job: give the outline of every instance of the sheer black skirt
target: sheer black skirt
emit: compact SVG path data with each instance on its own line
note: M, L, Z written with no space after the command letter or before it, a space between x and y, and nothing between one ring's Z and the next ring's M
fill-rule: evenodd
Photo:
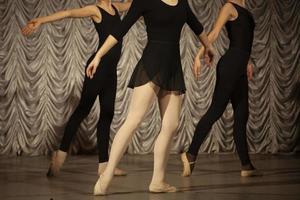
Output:
M185 93L186 89L182 69L181 60L179 47L179 43L175 43L162 41L149 41L146 47L140 60L136 66L134 71L132 75L128 87L132 88L143 85L151 81L162 89L168 91L176 91L180 93Z

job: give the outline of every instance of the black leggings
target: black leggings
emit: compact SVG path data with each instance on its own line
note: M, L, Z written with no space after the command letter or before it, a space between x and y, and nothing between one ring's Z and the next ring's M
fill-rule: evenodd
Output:
M231 101L234 112L234 139L239 157L243 166L250 164L250 161L248 152L246 132L246 127L249 113L248 106L248 84L246 68L249 57L249 55L237 49L229 49L226 53L220 60L217 66L217 79L211 105L206 113L198 123L190 146L188 152L189 153L195 156L197 155L201 145L207 136L212 126L222 115L227 106L228 102Z
M97 126L97 143L98 147L99 163L106 162L108 161L108 153L110 134L110 128L114 113L114 107L116 92L117 82L116 67L117 63L113 64L114 66L103 64L106 60L102 60L93 79L89 79L86 75L85 77L80 101L77 107L67 123L61 144L60 149L61 151L68 152L71 142L79 127L84 118L88 115L95 101L97 96L99 95L100 110L100 117Z

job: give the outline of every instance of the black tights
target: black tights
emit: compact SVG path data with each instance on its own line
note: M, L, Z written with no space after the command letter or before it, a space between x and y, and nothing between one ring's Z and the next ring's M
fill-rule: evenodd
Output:
M68 151L72 140L84 118L88 115L95 101L97 96L99 95L100 110L100 117L97 126L97 143L98 147L99 163L106 162L108 161L108 153L110 134L110 128L114 113L114 107L116 91L117 82L117 78L116 73L112 65L105 68L105 66L100 66L95 74L93 79L90 79L85 76L81 97L80 101L77 107L67 123L61 144L60 150L66 152ZM113 69L109 69L110 66Z
M208 110L198 123L190 146L188 152L189 153L194 156L197 156L199 150L201 145L204 141L208 134L211 129L212 125L221 117L229 101L231 101L233 107L234 113L234 139L239 157L241 161L242 165L251 165L248 152L246 132L246 126L248 118L249 111L248 110L248 83L247 76L245 72L241 73L234 67L234 62L238 62L238 55L235 60L227 59L226 57L232 56L230 51L224 59L225 60L220 61L217 67L217 80L216 85L213 96L212 102Z

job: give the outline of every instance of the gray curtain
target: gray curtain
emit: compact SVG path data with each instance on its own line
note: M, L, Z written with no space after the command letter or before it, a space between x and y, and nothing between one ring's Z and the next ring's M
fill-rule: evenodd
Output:
M92 23L90 19L67 19L42 26L36 33L29 37L22 37L20 29L27 21L35 17L47 15L60 10L81 7L96 2L92 0L0 0L0 154L15 154L38 155L45 154L57 148L62 137L65 125L80 99L86 61L96 49L98 39ZM249 93L250 113L247 131L250 152L260 153L295 152L299 147L299 135L300 57L300 0L247 0L247 6L254 15L256 23L255 36L252 57L255 61L255 73L254 78L249 84ZM210 104L216 78L215 73L215 67L203 69L200 81L195 80L192 73L193 58L200 43L189 27L185 26L182 32L181 47L181 55L187 90L184 99L178 132L174 140L172 152L178 152L188 147L198 120L203 116ZM124 39L123 54L118 66L118 89L114 119L111 128L111 140L125 119L132 91L126 87L135 65L140 57L147 40L143 21L139 20L128 33ZM201 152L235 152L235 147L232 134L233 126L233 112L230 103L221 119L214 125L209 136L201 148ZM128 148L128 153L148 153L153 151L154 141L160 129L160 120L157 102L150 109ZM84 152L94 152L96 148L96 126L100 109L97 100L89 115L82 123L71 148L73 153ZM204 26L206 31L210 31L224 0L189 0L192 9ZM228 46L228 39L224 30L215 44L218 54L216 62L225 51Z

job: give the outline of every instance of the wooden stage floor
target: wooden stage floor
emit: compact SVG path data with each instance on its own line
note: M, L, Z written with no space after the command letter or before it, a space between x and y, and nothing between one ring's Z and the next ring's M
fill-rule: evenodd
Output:
M189 178L184 178L180 176L181 166L178 155L172 155L169 162L167 176L168 182L178 187L179 192L170 194L149 194L147 189L151 178L153 165L153 155L126 155L121 162L120 167L129 173L126 177L115 178L110 189L110 195L103 197L96 197L92 195L92 191L94 184L97 179L97 156L91 156L85 155L69 157L59 177L47 179L45 175L48 167L48 158L44 157L12 157L0 156L0 200L101 200L101 199L110 200L220 200L300 200L300 155L283 155L279 156L265 155L253 155L251 156L255 165L264 172L264 177L246 178L239 177L239 162L236 155L232 154L226 154L224 155L200 155L193 176Z

